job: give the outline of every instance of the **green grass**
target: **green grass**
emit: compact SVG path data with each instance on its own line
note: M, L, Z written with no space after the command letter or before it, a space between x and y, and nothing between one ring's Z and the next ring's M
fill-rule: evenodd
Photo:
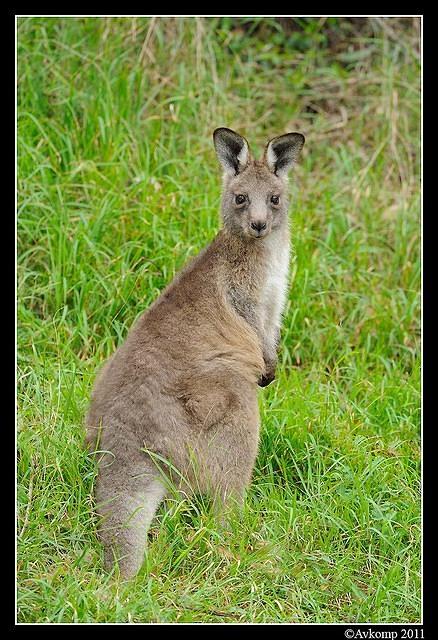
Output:
M345 19L302 20L291 33L275 20L24 18L18 20L18 403L18 622L418 622L421 618L420 568L420 188L420 71L415 20L368 21L366 30L353 31ZM260 394L263 429L254 480L241 518L226 532L219 530L202 499L161 509L149 534L149 553L141 574L129 584L104 575L93 504L94 460L82 449L84 416L96 370L123 339L136 317L152 302L178 269L216 235L221 178L210 137L216 126L228 126L242 132L259 152L268 138L292 129L305 133L307 142L293 179L291 283L277 381ZM328 39L329 30L339 36L335 43Z

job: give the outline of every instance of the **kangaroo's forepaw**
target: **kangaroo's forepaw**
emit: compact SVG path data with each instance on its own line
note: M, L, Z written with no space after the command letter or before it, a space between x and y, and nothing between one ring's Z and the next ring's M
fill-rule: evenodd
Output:
M258 386L262 387L266 387L267 386L274 380L275 380L275 372L267 372L267 373L261 376L258 382Z

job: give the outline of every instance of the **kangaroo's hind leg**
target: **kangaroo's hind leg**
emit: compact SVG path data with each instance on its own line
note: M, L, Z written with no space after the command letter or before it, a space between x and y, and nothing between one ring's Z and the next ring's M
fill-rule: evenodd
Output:
M159 505L166 494L166 490L154 465L144 456L135 456L135 460L127 460L124 455L121 459L106 453L100 464L95 493L98 513L101 517L99 535L104 547L104 557L105 569L110 570L117 561L122 577L127 578L133 577L141 567L144 557L147 531Z

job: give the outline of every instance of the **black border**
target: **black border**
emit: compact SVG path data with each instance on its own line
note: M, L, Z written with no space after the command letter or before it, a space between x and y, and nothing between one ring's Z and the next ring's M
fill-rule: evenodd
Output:
M272 623L268 625L258 624L228 624L198 623L193 625L177 624L144 625L140 623L131 626L183 627L188 625L191 634L195 627L228 627L227 634L234 630L240 634L245 627L284 627L286 633L291 632L298 637L318 635L323 638L344 638L346 629L360 630L363 638L382 638L382 632L397 632L397 640L401 638L401 629L423 629L423 638L432 638L432 619L433 601L432 586L435 582L432 564L434 558L433 537L434 496L433 488L435 480L433 466L435 454L432 442L433 425L427 419L427 413L432 411L431 402L433 379L432 333L434 329L432 304L433 294L432 264L435 239L433 232L433 211L427 212L427 202L433 203L430 176L434 166L433 161L429 164L426 160L430 135L427 123L432 123L435 104L433 97L433 39L436 34L435 24L431 15L427 16L419 5L411 8L409 15L422 15L423 31L423 155L423 259L422 266L423 298L423 359L422 363L423 377L423 560L423 624L316 624L308 625ZM12 632L28 627L40 626L47 627L63 628L62 633L72 627L75 634L77 624L69 623L60 625L51 623L16 623L15 598L16 585L15 574L15 542L16 538L15 519L15 430L9 427L15 424L16 409L15 400L15 354L16 332L15 304L16 300L15 279L15 216L9 212L15 212L15 159L16 155L15 138L15 21L16 15L56 13L54 9L30 7L19 10L15 7L7 9L6 27L3 42L6 47L6 71L2 78L8 97L7 105L12 113L3 130L11 147L12 160L4 162L11 177L5 182L9 206L4 206L3 224L8 228L8 240L3 247L2 255L6 257L6 268L3 272L3 283L7 283L7 300L11 300L13 313L7 317L11 327L12 338L3 342L10 351L13 373L4 375L3 391L7 390L14 400L6 406L11 406L12 420L5 420L2 415L3 433L12 439L13 450L7 476L11 486L10 506L11 514L7 519L11 551L2 554L12 578L3 581L7 586L7 605L2 607L6 630ZM115 632L120 625L80 623L79 627L107 627L115 626ZM111 9L106 5L106 12L116 14L121 11L121 7ZM79 6L64 9L66 13L73 11L81 13ZM95 9L94 14L104 14L104 9ZM166 5L165 11L172 15L171 7ZM277 13L281 15L284 10L277 6ZM252 15L247 13L240 9L241 15ZM151 9L145 4L143 11ZM314 12L318 9L312 6L310 11ZM134 15L140 10L131 9ZM238 11L233 7L230 14ZM404 11L398 6L398 12Z

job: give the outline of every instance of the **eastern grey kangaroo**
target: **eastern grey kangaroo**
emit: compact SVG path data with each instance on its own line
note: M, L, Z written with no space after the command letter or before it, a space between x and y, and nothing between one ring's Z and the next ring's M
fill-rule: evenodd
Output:
M266 386L274 379L282 313L286 298L290 243L288 216L287 173L296 160L304 143L304 136L299 133L287 133L269 141L261 161L252 158L246 139L230 129L218 128L213 135L216 152L224 173L221 212L224 225L211 243L183 269L131 329L125 341L104 366L95 384L87 420L87 442L102 452L95 491L97 508L100 518L99 533L104 546L105 566L110 569L117 560L122 577L134 576L142 565L148 527L167 491L162 471L185 492L198 491L210 494L218 505L229 504L231 498L241 499L250 482L259 441L259 417L256 386ZM169 462L169 467L160 468L155 458ZM179 471L174 478L170 468Z

